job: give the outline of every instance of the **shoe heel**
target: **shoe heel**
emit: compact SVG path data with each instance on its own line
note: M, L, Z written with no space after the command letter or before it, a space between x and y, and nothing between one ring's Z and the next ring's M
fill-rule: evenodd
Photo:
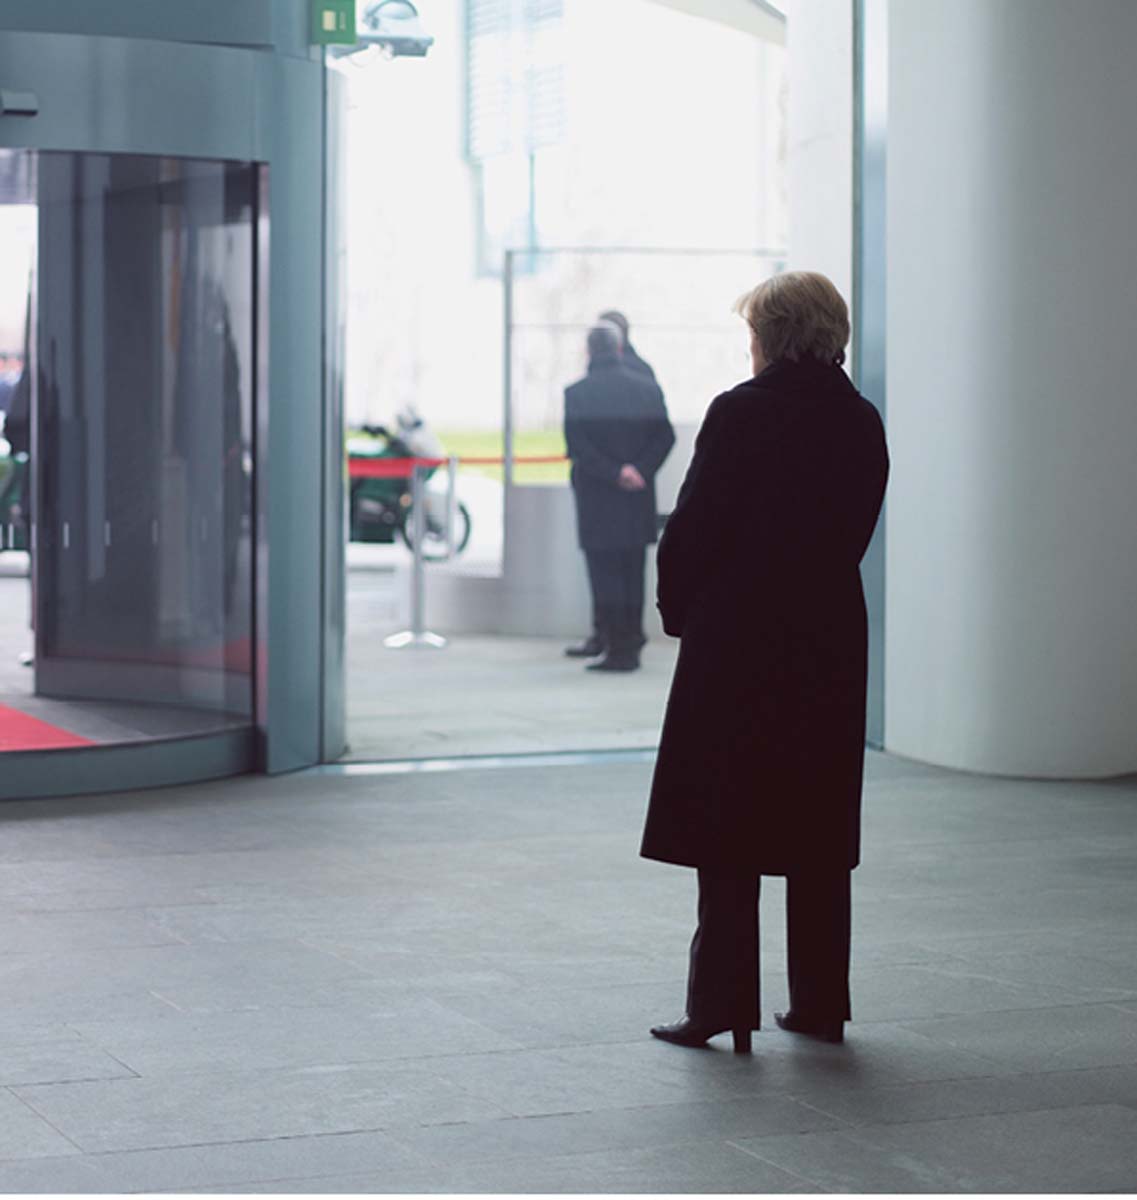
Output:
M750 1054L752 1049L752 1032L750 1028L744 1029L736 1029L732 1030L734 1054Z

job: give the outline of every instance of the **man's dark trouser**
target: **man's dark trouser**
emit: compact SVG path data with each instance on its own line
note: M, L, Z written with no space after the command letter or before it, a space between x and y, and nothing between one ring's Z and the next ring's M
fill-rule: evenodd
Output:
M760 1000L758 907L760 876L699 868L698 926L691 944L686 1015L700 1025L723 1029L760 1028ZM846 869L798 872L787 877L787 926L790 1009L798 1019L820 1022L847 1020L851 1016L848 977L850 951L851 873Z
M644 582L646 546L638 546L609 550L585 550L593 605L593 629L606 643L610 651L637 653L643 641Z

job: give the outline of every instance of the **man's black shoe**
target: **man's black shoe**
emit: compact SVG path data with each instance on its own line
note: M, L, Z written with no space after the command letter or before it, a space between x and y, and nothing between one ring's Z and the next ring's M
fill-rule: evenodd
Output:
M595 657L605 653L607 646L606 641L597 634L593 634L583 643L567 647L564 652L567 657L574 658Z
M587 665L586 670L593 671L618 672L630 672L639 669L640 665L638 654L621 654L609 652L601 661Z

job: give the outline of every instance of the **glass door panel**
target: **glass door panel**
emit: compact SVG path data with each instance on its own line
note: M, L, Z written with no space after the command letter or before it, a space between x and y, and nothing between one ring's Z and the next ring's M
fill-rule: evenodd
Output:
M251 714L251 552L255 174L250 165L126 155L44 153L39 155L38 394L34 461L38 466L35 563L37 693L180 704Z
M0 655L0 749L47 749L208 732L251 723L253 712L253 488L258 171L251 164L146 156L0 150L0 400L5 436L0 442ZM31 605L24 578L31 554Z

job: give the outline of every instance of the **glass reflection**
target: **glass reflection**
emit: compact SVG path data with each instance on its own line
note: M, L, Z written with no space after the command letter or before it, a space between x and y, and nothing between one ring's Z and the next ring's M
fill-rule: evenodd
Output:
M37 694L174 704L244 715L251 714L251 550L255 178L250 165L137 156L42 153L38 165L38 388L32 458L37 468L34 560Z

